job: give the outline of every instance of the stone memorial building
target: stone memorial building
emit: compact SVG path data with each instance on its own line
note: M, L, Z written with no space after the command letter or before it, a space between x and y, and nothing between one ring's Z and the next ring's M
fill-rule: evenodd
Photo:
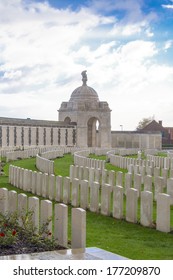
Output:
M82 86L76 88L72 93L69 102L63 102L59 110L59 120L64 122L68 124L71 122L77 123L76 132L77 136L76 143L82 147L111 147L111 111L107 102L105 101L100 101L97 92L91 87L87 86L87 78L86 71L82 71L82 82L83 82Z
M58 110L59 114L59 120L57 121L36 120L30 119L23 119L0 117L0 148L13 147L43 146L58 145L62 146L91 147L111 148L118 147L148 149L161 149L161 133L152 133L124 132L111 131L111 109L106 101L100 101L97 92L91 87L87 85L87 79L86 70L81 73L82 77L82 85L76 88L72 93L68 102L63 102Z

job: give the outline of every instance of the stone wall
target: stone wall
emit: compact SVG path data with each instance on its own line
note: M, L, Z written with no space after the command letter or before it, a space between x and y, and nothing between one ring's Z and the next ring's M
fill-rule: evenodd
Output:
M53 127L25 126L13 126L1 125L0 128L0 147L5 147L38 146L42 146L42 145L46 146L50 145L69 146L75 146L76 142L76 128L74 127Z
M162 138L160 133L149 134L145 133L147 134L138 133L130 131L129 132L125 131L115 132L117 131L112 131L111 135L112 137L112 148L122 148L120 147L126 148L130 148L149 149L161 149L162 147Z
M72 127L65 127L60 126L60 127L51 126L51 122L49 127L47 126L34 126L34 122L32 126L9 125L0 125L0 147L9 147L46 146L50 145L69 146L73 146L77 145L78 147L83 146L82 142L76 140L80 133L80 131L77 132L76 126ZM161 149L161 145L162 141L161 139L161 135L156 133L154 134L145 134L133 132L118 132L112 131L111 136L111 142L112 148L122 148L120 147L129 148L152 149ZM104 146L104 143L101 145ZM85 134L87 133L85 130Z

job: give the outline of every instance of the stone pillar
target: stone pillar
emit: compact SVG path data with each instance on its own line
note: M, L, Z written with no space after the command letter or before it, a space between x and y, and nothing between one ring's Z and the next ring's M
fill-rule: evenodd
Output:
M118 219L122 219L123 217L123 191L124 193L123 187L119 186L114 186L113 189L113 217Z
M71 198L70 194L71 196L71 187L70 178L68 177L64 177L63 193L63 203L68 204L70 203Z
M87 180L83 180L81 181L80 190L80 207L84 209L87 209L88 208L88 204L89 188L89 182Z
M141 211L140 213L141 219L140 221L142 225L147 227L151 227L153 222L153 193L149 191L145 191L141 192Z
M127 190L126 199L126 219L128 222L137 223L137 214L138 198L138 191L136 189L132 188Z
M166 194L159 193L157 196L157 212L156 225L156 229L163 232L170 232L170 196Z
M72 182L72 192L71 197L72 195L72 200L71 205L75 207L78 207L79 205L79 179L75 178L74 178Z
M54 229L54 237L58 244L64 247L67 247L68 239L68 208L66 205L62 204L55 204L55 212Z
M77 248L85 249L86 245L86 211L80 208L73 208L72 211L72 243L71 245L72 249L79 249Z
M108 216L110 215L110 211L111 195L111 186L108 184L106 184L102 186L101 191L101 214Z
M90 189L90 211L93 212L99 212L99 192L100 184L96 182L93 182L93 184L91 188Z

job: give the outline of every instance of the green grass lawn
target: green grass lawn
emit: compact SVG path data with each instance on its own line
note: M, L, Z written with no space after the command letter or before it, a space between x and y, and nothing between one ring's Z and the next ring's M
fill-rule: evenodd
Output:
M129 223L124 220L118 220L112 217L108 217L98 214L87 211L87 234L86 247L98 247L111 252L122 255L128 258L133 259L162 259L164 260L173 259L173 232L169 233L164 233L157 231L154 229L142 227L139 223L135 224ZM11 186L8 182L8 172L9 164L12 164L33 170L37 170L35 166L35 158L31 158L29 159L21 160L8 163L4 166L5 175L0 177L0 187L8 187L6 188L17 190L16 188ZM68 154L61 158L55 160L55 175L69 176L69 166L73 163L73 159L72 155ZM69 206L69 227L71 220L71 206ZM106 164L106 168L112 168L110 164ZM114 168L115 172L120 170L115 167ZM171 214L171 218L173 221L173 214ZM126 172L126 170L122 170L120 171ZM70 237L70 229L69 231L69 239Z

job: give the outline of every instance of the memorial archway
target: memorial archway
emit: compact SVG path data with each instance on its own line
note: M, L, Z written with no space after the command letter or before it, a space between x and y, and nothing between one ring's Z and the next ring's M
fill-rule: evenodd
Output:
M88 147L100 147L100 121L95 117L93 117L89 119L87 125L87 135L88 143Z

